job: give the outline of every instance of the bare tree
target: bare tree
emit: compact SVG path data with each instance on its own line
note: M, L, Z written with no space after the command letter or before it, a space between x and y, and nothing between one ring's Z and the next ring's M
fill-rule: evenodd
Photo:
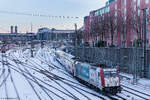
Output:
M100 34L103 42L104 40L105 35L106 36L109 31L108 32L109 28L106 15L103 15L99 17L99 36Z
M91 21L90 33L93 43L95 39L94 39L97 35L99 31L99 22L97 17L94 17L92 23Z
M100 40L103 41L104 41L105 34L107 33L108 28L107 24L108 26L106 18L105 19L104 15L101 16L96 16L93 20L91 24L92 24L91 27L91 31L93 39L96 40L95 38L100 37Z
M109 12L109 13L105 15L107 21L108 31L110 32L111 40L111 46L115 45L114 44L114 35L116 30L118 26L117 25L117 16L115 16L115 11L113 11Z
M142 38L142 17L140 16L141 15L136 12L134 12L132 13L133 17L133 22L132 27L135 31L137 35L137 38L140 39Z
M126 39L127 29L127 24L126 20L127 16L126 18L124 14L121 14L120 17L120 27L121 25L120 29L120 33L122 36L123 42L123 46L125 46Z
M111 45L114 45L113 41L114 43L114 34L117 28L117 20L116 22L117 18L114 13L115 12L109 12L111 13L106 13L100 16L96 16L93 20L91 24L91 31L90 31L92 39L94 39L94 37L99 37L97 36L101 37L101 41L104 41L105 36L110 34L108 34L108 33L112 33L110 35L111 37Z

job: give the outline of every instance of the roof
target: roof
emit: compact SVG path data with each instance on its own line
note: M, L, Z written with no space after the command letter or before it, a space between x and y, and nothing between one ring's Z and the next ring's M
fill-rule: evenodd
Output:
M75 30L53 30L55 31L51 31L54 33L75 33Z
M38 28L38 33L75 33L75 30L58 30L54 28L51 29L47 28L40 28L39 30Z

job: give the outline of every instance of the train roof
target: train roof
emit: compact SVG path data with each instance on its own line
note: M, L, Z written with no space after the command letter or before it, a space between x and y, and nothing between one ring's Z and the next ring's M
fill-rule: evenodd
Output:
M96 67L105 68L113 68L110 66L105 65L107 64L101 64L91 63L89 64Z
M76 57L72 55L61 50L57 50L56 52L62 56L72 59Z

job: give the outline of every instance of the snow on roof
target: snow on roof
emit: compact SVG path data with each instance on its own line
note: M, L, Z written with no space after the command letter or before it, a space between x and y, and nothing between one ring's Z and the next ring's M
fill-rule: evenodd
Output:
M45 27L43 28L38 29L38 33L44 33L47 32L60 34L59 33L61 34L62 33L75 33L75 30L57 30L53 28L51 29Z
M74 33L76 31L72 30L54 30L53 33L59 33L57 34L61 33L59 34L64 33Z
M62 56L66 57L71 59L75 57L74 56L63 51L59 50L55 51Z

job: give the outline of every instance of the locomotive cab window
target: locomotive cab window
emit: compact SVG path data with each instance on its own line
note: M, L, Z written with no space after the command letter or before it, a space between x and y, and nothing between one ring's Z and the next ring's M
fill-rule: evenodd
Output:
M104 72L104 77L106 78L113 77L117 77L117 72L107 71Z

